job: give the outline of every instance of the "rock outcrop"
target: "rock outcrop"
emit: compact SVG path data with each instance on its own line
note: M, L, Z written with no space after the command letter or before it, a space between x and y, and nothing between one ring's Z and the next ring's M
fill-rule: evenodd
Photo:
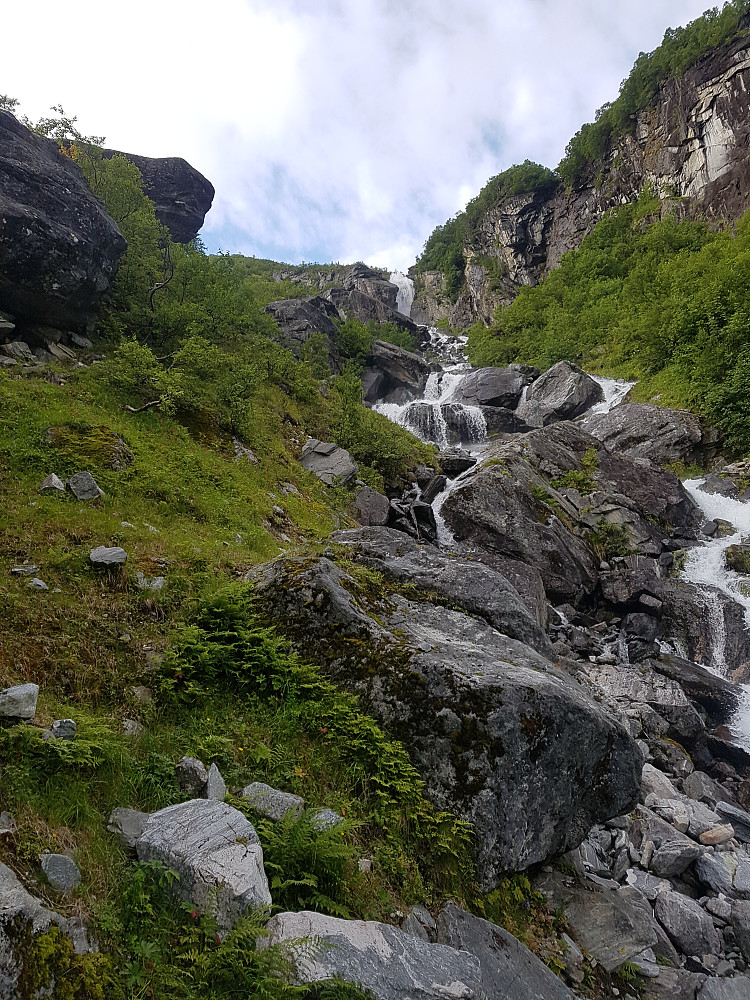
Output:
M321 336L329 366L334 373L340 371L341 360L338 348L338 330L335 322L340 318L335 307L328 301L318 296L281 300L269 303L265 311L275 319L281 331L281 341L298 359L304 356L305 346L314 334Z
M696 416L688 411L641 403L624 403L605 413L587 415L582 422L584 429L607 446L611 451L631 457L639 457L649 459L661 465L682 461L687 464L698 463L702 465L716 455L716 432L711 429L705 430Z
M79 167L59 150L58 143L35 134L8 112L0 110L0 309L9 313L22 325L39 324L69 330L82 330L95 319L99 304L116 273L119 260L127 245L117 226L91 191Z
M166 157L156 158L106 149L102 151L106 159L120 154L137 166L142 175L144 192L154 203L156 218L169 229L173 242L188 243L197 235L212 204L215 190L210 181L185 160L179 157Z
M419 355L387 342L375 340L371 346L365 369L362 375L362 381L365 401L369 403L380 402L402 404L416 399L424 389L432 367Z

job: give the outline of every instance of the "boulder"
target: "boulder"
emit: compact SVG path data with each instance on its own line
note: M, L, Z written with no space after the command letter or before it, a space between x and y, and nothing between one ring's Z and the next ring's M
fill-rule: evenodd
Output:
M63 854L41 854L40 861L42 869L52 887L61 892L69 892L80 884L81 878L81 873L73 859Z
M356 477L359 468L348 451L330 442L322 442L315 439L309 438L303 448L300 457L300 463L306 470L315 474L321 481L330 486L335 485L348 486Z
M539 377L539 371L533 367L519 364L514 364L504 368L491 367L479 369L470 373L462 379L453 395L455 400L466 405L498 407L514 410L520 401L524 388Z
M340 371L341 361L337 346L338 342L338 329L336 325L339 315L335 307L329 302L318 296L308 298L288 299L269 303L265 310L277 323L281 332L281 342L299 359L304 356L305 346L313 334L321 335L329 364L333 372Z
M345 821L341 814L327 807L315 810L310 813L310 821L313 828L319 832L325 832L343 824Z
M203 797L209 800L222 802L225 799L227 792L226 784L216 764L212 763L208 771L207 780L203 790Z
M94 320L101 300L115 275L120 257L126 248L126 243L117 226L91 191L78 165L61 152L56 142L35 134L7 111L0 112L0 303L20 321L80 330Z
M174 242L186 244L196 237L212 204L215 192L212 183L185 160L179 157L150 157L108 149L103 149L103 157L123 156L140 169L144 192L153 202L157 219L168 228Z
M604 398L602 387L571 361L560 361L531 383L527 391L525 399L518 409L518 415L532 427L544 427L562 420L571 420L579 416Z
M147 820L150 814L126 807L116 807L110 814L107 827L108 832L113 833L122 846L130 849L134 848L141 836Z
M523 434L532 429L515 411L501 407L483 405L478 408L484 420L487 437L491 439L503 434Z
M685 796L712 806L719 802L725 802L732 803L731 795L716 781L702 771L696 770L683 781L683 789Z
M51 734L55 739L68 740L74 740L77 734L77 725L74 720L67 718L53 721L50 730Z
M736 941L743 956L746 961L750 961L750 901L746 900L735 901L731 908L731 921L735 934Z
M11 999L19 996L18 989L25 972L30 977L33 971L24 969L24 948L17 946L17 936L19 928L27 927L32 934L46 933L54 924L66 932L69 922L59 914L44 907L41 902L28 892L9 867L0 862L0 996Z
M450 902L439 913L436 921L438 942L479 958L483 995L489 1000L574 1000L574 995L558 977L507 930L469 913Z
M649 763L645 763L642 770L642 797L643 799L651 793L663 799L678 799L681 795L667 776Z
M610 973L645 950L657 944L658 937L651 907L638 890L630 887L608 888L587 880L584 884L575 876L565 876L558 872L548 872L535 879L535 885L543 894L553 909L562 909L578 943Z
M114 547L98 546L90 551L89 559L93 565L98 566L110 567L124 564L127 560L127 554L125 550L120 547Z
M337 977L358 984L374 993L376 1000L480 1000L483 992L479 958L443 944L431 944L392 926L373 921L345 920L316 913L303 912L277 914L267 923L268 936L258 940L259 949L281 944L293 964L296 982L300 984L317 983Z
M657 895L655 902L655 915L679 951L689 956L716 955L720 950L720 940L709 914L694 900L674 891L665 891Z
M30 683L5 688L0 691L0 718L20 719L27 720L33 719L35 715L39 689L38 685Z
M477 464L477 459L464 449L458 448L452 448L440 453L439 459L441 468L448 478L452 479L471 468Z
M354 579L326 558L316 559L278 559L251 572L259 607L287 633L306 656L314 655L337 679L359 693L388 732L405 744L434 804L464 817L475 825L480 886L488 890L497 884L503 872L517 871L577 845L594 823L628 811L638 798L643 758L632 738L577 685L534 649L459 611L410 600L394 593L380 597L363 592Z
M41 492L54 492L65 493L65 484L56 474L52 473L44 479L39 488Z
M746 1000L750 995L750 977L743 975L730 978L709 977L697 993L697 1000Z
M371 345L363 378L363 386L367 380L365 401L369 403L382 402L402 404L418 398L424 389L432 366L419 355L387 342L375 340Z
M300 816L305 806L305 801L301 796L281 791L261 782L254 782L244 788L241 794L255 812L274 821L278 821L291 812L296 816Z
M701 882L716 893L722 893L731 899L750 899L750 857L744 852L739 850L705 853L696 861L694 871Z
M74 474L67 482L68 487L75 497L79 501L97 499L104 495L104 491L99 487L91 473L87 471L85 471Z
M750 843L750 814L744 810L733 804L722 801L717 801L715 808L717 813L721 816L724 821L728 821L733 826L736 838L744 843Z
M193 799L150 814L135 847L140 861L158 860L177 872L179 879L174 888L182 899L193 904L203 912L213 912L221 930L229 930L240 916L251 910L270 907L271 897L263 865L263 851L254 827L239 811L224 803L203 799Z
M184 755L175 766L175 772L180 790L193 798L202 797L208 780L208 772L201 760Z
M588 415L582 423L585 430L600 441L611 451L617 454L648 459L660 466L681 460L690 463L703 460L701 445L703 434L699 419L692 413L644 403L623 403L608 412Z
M390 503L387 497L368 486L362 486L356 493L353 504L356 519L362 526L383 526L387 524L390 511Z

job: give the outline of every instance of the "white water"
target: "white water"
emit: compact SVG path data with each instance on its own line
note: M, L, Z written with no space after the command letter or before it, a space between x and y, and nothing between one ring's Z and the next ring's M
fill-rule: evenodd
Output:
M731 523L736 531L722 538L716 537L688 551L682 577L697 587L705 606L712 635L712 662L706 666L722 676L728 676L731 671L726 658L727 630L719 592L743 607L746 627L750 629L750 594L743 591L742 586L744 578L726 567L725 554L729 546L750 539L750 504L703 491L704 479L685 480L684 486L708 520L722 519ZM729 727L734 736L746 749L750 750L750 686L743 683L741 687L743 694L741 707Z
M612 409L621 403L635 383L592 375L590 377L601 386L604 393L604 400L594 405L588 412L592 414L601 413L607 413Z
M407 276L399 271L394 271L390 276L390 282L397 286L397 301L396 310L408 318L411 314L411 310L415 295L414 282Z

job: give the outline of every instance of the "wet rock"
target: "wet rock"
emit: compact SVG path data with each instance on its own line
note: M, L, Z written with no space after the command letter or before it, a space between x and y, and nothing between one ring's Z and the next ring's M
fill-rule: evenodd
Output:
M240 916L251 910L269 908L271 899L263 864L263 851L253 826L241 813L224 803L200 799L192 800L168 807L150 815L136 844L137 855L141 861L158 860L177 872L180 877L174 888L182 899L193 904L203 912L213 912L221 930L230 929Z
M489 1000L567 1000L574 1000L574 995L562 981L508 931L461 909L451 902L438 913L437 922L437 942L479 958L483 995Z
M603 414L592 414L586 417L583 423L586 430L606 445L608 449L621 455L645 458L662 465L682 460L689 463L703 460L701 445L703 434L699 419L692 413L644 403L624 403Z
M81 501L97 499L104 495L104 491L100 489L93 476L87 471L74 474L67 482L68 487L76 498Z
M422 501L431 505L434 501L445 489L447 485L447 477L444 475L437 475L432 477L425 485L421 497Z
M443 471L451 479L473 467L477 464L477 459L472 456L469 452L459 448L454 448L440 453L440 465Z
M657 944L657 938L652 911L648 903L637 890L630 888L605 888L588 881L584 884L573 878L564 876L556 871L537 877L535 884L553 908L563 910L579 944L608 971L612 972L626 961Z
M697 664L678 656L668 654L662 656L657 660L649 660L649 665L654 671L672 679L678 683L689 700L699 705L706 711L708 718L714 725L727 720L734 712L738 704L739 693L737 688L728 680Z
M40 859L41 867L53 888L61 892L68 892L80 885L81 873L73 859L63 854L41 854Z
M489 890L505 871L517 871L578 844L594 823L627 811L638 798L642 760L640 750L625 731L575 684L533 649L460 612L391 595L388 606L362 592L353 579L325 558L316 561L279 559L252 572L256 597L306 656L314 653L337 679L359 693L390 734L405 743L433 801L475 824L480 885Z
M504 368L493 367L478 369L465 376L459 384L454 394L455 399L465 405L500 407L514 411L520 400L524 388L539 377L539 371L529 366L515 364Z
M369 403L380 402L403 404L420 397L433 367L419 355L387 342L375 340L371 346L363 378L363 386L367 385L364 400Z
M134 848L143 831L146 822L150 814L126 807L117 807L111 811L108 822L107 830L113 833L122 846L128 848Z
M195 797L202 796L208 780L208 771L200 760L186 756L180 759L175 766L175 772L180 790L185 794Z
M241 795L246 799L254 811L274 821L278 821L290 812L296 816L300 816L305 806L305 800L300 796L281 791L261 782L254 782L243 789Z
M528 389L525 401L518 407L519 416L532 427L542 427L563 420L571 420L581 415L592 406L603 399L603 392L600 386L576 365L568 361L560 361L531 383Z
M9 867L0 863L0 997L14 998L18 996L19 981L25 976L34 975L38 970L25 967L27 958L24 954L24 949L17 944L17 927L27 927L31 934L46 933L54 924L64 932L68 929L68 921L59 914L44 907L41 902L28 892Z
M261 939L258 946L261 950L274 945L282 945L294 966L296 983L302 984L326 981L336 976L371 990L378 1000L404 1000L409 997L427 1000L449 997L477 1000L484 995L479 959L467 952L439 944L431 944L392 926L372 921L346 920L310 912L276 914L267 924L268 936ZM309 939L314 939L318 948L310 948Z
M29 720L35 717L39 689L38 685L30 683L6 688L0 691L0 718Z
M480 406L480 410L486 426L487 437L491 439L500 435L509 434L522 434L528 432L532 428L514 411L506 408L494 406Z
M127 554L125 550L120 547L113 547L99 546L91 550L89 558L92 564L96 566L103 566L107 567L125 564L127 558Z
M65 493L65 484L56 474L52 473L44 479L39 488L41 492L54 492Z
M387 497L368 486L362 486L356 494L353 503L354 512L357 520L362 526L383 526L387 524L390 510L390 503Z
M727 568L741 574L750 574L750 543L743 543L729 546L725 551L725 560Z
M310 438L304 446L300 458L301 465L307 470L315 474L321 481L330 486L336 485L347 486L355 479L358 471L358 466L347 451L330 442L323 442Z

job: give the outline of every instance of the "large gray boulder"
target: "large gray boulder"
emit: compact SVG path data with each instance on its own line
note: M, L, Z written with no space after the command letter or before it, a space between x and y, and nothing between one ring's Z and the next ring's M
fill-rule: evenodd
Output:
M695 864L694 871L700 881L716 893L722 893L731 899L739 899L750 900L750 855L739 849L735 851L720 851L702 854Z
M142 861L158 860L179 874L176 890L182 899L192 903L203 912L213 912L222 930L230 929L239 917L249 911L270 907L271 897L263 865L263 851L254 827L240 812L225 803L204 799L193 799L158 811L150 815L136 844L137 857Z
M262 949L276 945L282 946L293 964L296 982L302 984L322 982L337 976L371 990L378 1000L478 1000L484 996L479 959L473 955L442 944L431 944L389 925L373 921L345 920L307 911L279 913L267 923L268 936L260 939L258 947Z
M476 956L480 962L482 986L486 1000L574 1000L574 995L557 976L509 932L498 926L471 914L449 902L440 912L437 918L437 941Z
M603 399L603 391L600 385L573 363L568 361L560 361L530 384L525 399L519 408L519 416L532 427L543 427L562 420L571 420L579 416Z
M424 388L432 367L421 356L387 342L375 340L371 346L363 377L363 385L365 389L365 402L372 403L378 401L402 404L418 398Z
M301 815L305 805L305 801L301 796L279 790L261 782L253 782L242 790L242 797L247 800L254 811L274 821L280 820L290 812L297 817Z
M322 337L328 363L332 371L336 372L340 371L341 361L337 348L338 332L336 321L340 318L336 308L328 301L318 296L289 299L269 303L264 311L275 319L281 331L281 341L298 359L305 355L305 347L311 336L316 334Z
M29 720L35 718L36 708L39 691L39 686L31 683L7 687L0 691L0 717L4 718Z
M513 364L505 368L492 367L479 369L469 374L461 380L453 396L455 400L466 405L498 407L514 410L520 401L524 388L539 377L539 370L526 365Z
M539 627L531 611L525 607L517 591L500 573L478 562L459 558L450 558L433 546L423 545L395 529L372 527L333 533L331 541L352 548L355 558L389 578L428 592L436 592L454 606L482 618L500 632L529 645L550 659L554 659L554 652L548 637Z
M709 914L695 901L677 892L668 891L657 894L655 904L655 915L677 948L685 955L717 955L720 950L720 939Z
M607 412L587 415L582 423L586 431L599 440L610 450L620 455L645 458L662 465L681 460L690 463L704 459L701 448L703 433L699 419L689 411L677 410L645 403L624 403Z
M172 239L178 243L187 243L196 237L212 204L215 192L212 183L187 161L179 157L161 157L157 158L105 149L103 153L104 157L123 156L140 169L144 192L153 202L157 219L169 228Z
M639 748L619 724L601 710L589 695L534 649L461 612L384 593L380 597L363 592L354 579L327 558L309 560L281 558L250 573L259 605L298 645L304 654L323 662L338 680L360 693L386 730L405 744L434 804L474 823L480 884L487 890L495 886L503 873L522 869L579 844L593 823L626 812L638 799L642 758Z
M119 259L127 246L117 226L91 191L79 167L68 157L61 153L57 143L35 134L7 111L0 111L0 307L25 323L80 329L94 320L100 302L116 273Z
M348 451L331 442L322 442L315 439L309 438L303 448L300 457L300 464L327 485L335 485L348 486L355 478L358 471L358 465L352 458Z
M747 1000L750 995L750 976L742 975L729 978L720 978L714 977L708 978L698 992L696 1000Z

